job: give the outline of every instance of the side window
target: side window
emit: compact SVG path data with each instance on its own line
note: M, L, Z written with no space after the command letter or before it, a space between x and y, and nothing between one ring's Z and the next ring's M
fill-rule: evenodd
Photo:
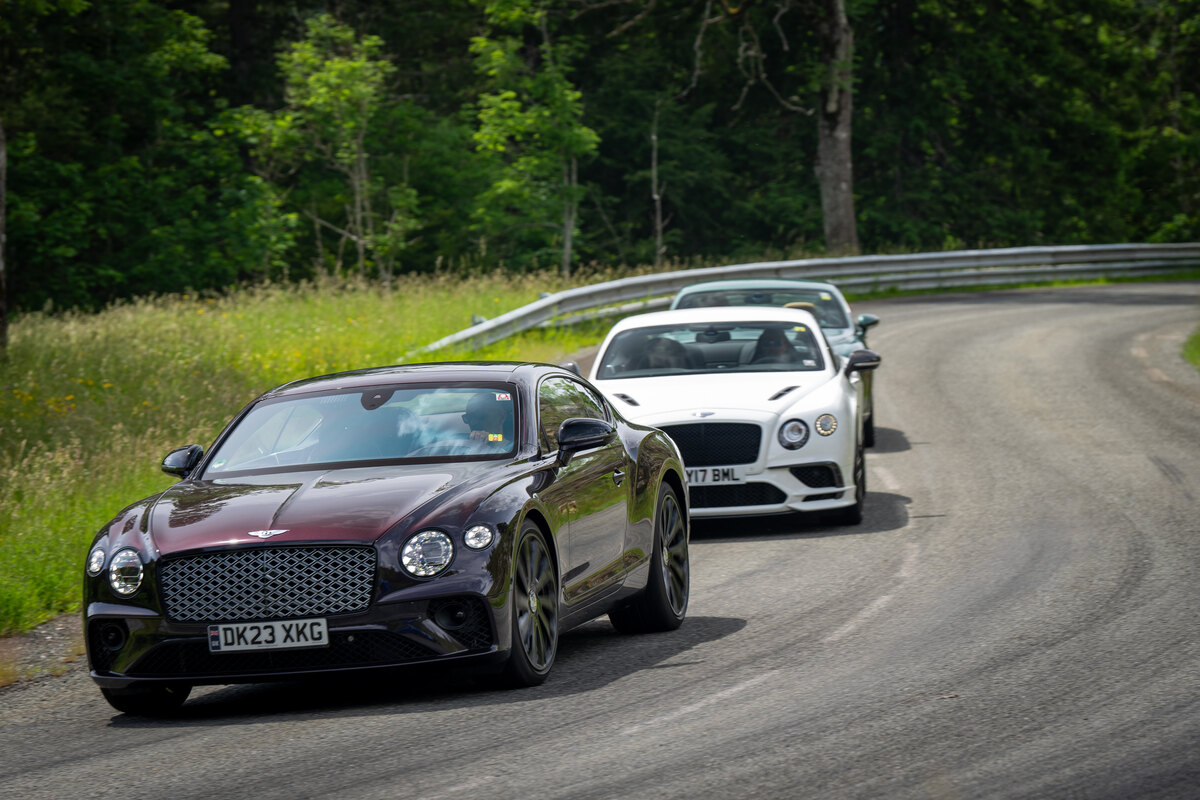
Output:
M543 381L538 391L538 402L539 424L543 443L548 453L558 449L557 434L559 427L564 420L574 417L593 418L607 420L608 414L603 402L594 392L576 381L564 378L551 378Z

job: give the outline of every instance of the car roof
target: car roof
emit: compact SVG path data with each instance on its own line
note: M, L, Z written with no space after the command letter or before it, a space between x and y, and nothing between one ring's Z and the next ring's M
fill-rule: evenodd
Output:
M723 306L701 308L668 310L637 315L625 318L614 325L611 333L645 327L713 323L746 322L750 323L777 322L787 325L804 324L820 331L819 324L813 315L806 310L771 306Z
M397 365L350 371L298 380L280 386L267 392L263 397L273 397L341 389L349 389L401 382L423 383L452 382L513 382L518 380L519 374L531 370L538 374L548 371L566 373L554 365L522 362L478 362L437 362Z
M772 279L726 279L693 284L683 288L678 293L679 295L702 291L758 289L802 289L806 288L824 290L837 290L836 285L827 281L774 278Z

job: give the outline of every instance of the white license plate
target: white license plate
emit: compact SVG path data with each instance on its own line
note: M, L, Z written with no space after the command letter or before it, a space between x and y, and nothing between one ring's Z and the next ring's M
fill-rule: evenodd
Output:
M329 646L326 619L317 619L208 625L209 652L232 652L252 650L286 649Z
M745 482L745 476L744 467L707 467L705 468L689 468L685 469L687 480L690 485L736 484Z

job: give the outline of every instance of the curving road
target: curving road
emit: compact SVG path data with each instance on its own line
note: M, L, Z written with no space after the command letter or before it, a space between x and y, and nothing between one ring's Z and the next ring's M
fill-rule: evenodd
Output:
M28 798L471 798L1008 798L1200 798L1200 374L1179 357L1182 341L1200 324L1200 283L1173 283L952 295L860 304L883 319L870 341L885 357L877 384L878 446L870 453L867 520L853 529L798 523L711 524L695 531L693 598L688 622L676 633L625 639L601 621L564 637L556 672L544 687L493 693L451 680L413 677L337 688L296 685L199 689L178 721L145 721L115 715L81 671L0 693L0 796Z

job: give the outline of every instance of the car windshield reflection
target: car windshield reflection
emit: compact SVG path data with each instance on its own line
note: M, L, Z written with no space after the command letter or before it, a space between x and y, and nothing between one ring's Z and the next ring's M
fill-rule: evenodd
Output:
M515 419L512 389L500 386L458 386L374 387L264 400L251 410L219 445L205 472L205 478L221 477L233 473L323 465L353 465L370 462L411 460L418 462L492 459L510 456L515 452Z
M603 355L597 374L599 380L622 379L693 373L794 371L819 371L824 369L824 360L816 339L808 326L771 322L739 322L708 325L660 326L628 330L615 336Z

